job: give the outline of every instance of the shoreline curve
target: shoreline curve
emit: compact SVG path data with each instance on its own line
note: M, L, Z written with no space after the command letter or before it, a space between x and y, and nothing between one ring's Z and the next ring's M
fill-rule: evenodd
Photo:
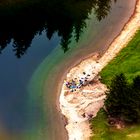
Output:
M75 92L72 93L68 90L63 82L59 100L61 112L67 119L67 122L66 129L68 133L69 140L89 140L89 139L92 134L92 130L91 132L89 121L91 117L95 117L97 113L102 106L105 98L105 94L104 93L107 89L105 85L104 85L99 81L97 76L102 69L119 53L121 49L123 49L134 36L137 31L140 27L140 0L137 0L135 10L133 14L125 25L121 32L120 33L113 41L105 53L100 57L99 58L99 54L95 53L94 54L94 55L87 58L80 62L80 64L79 64L74 67L67 73L66 80L69 81L76 78L79 79L84 76L83 72L91 76L88 77L88 82L94 82L94 84L89 84L79 89Z

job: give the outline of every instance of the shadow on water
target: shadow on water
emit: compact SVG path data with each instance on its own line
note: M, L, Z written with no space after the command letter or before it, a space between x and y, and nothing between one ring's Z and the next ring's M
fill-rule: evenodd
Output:
M46 37L51 40L52 35L56 32L58 32L58 34L61 38L61 45L64 52L68 51L70 42L71 42L72 32L74 32L75 36L75 40L78 41L81 33L86 26L85 20L88 19L90 13L91 13L93 7L95 10L95 14L99 21L107 15L110 9L111 5L111 0L55 0L29 0L31 1L24 0L16 1L4 0L6 1L0 2L0 52L2 53L3 49L11 42L11 39L13 39L13 51L15 55L19 58L26 53L27 49L31 46L31 43L33 39L36 34L40 34L44 30L46 33Z

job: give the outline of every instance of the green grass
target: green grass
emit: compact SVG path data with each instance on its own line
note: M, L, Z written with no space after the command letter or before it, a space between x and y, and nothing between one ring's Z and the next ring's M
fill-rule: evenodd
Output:
M102 110L101 109L98 113L97 117L94 118L91 123L92 123L93 128L93 132L94 136L90 139L93 140L140 140L140 125L134 125L130 127L131 126L121 129L122 130L118 130L108 125L107 120L107 118L105 112Z
M124 73L127 78L128 82L132 82L133 78L140 74L140 31L138 31L134 38L133 38L127 46L127 47L122 50L117 56L114 60L113 60L102 70L100 74L102 78L102 82L108 85L110 85L112 78L117 74ZM98 113L97 117L92 120L91 123L93 127L93 131L94 135L91 139L92 140L140 140L140 124L135 125L127 127L121 130L118 130L108 125L107 121L107 117L104 111L102 110Z
M117 74L121 73L121 72L125 74L129 82L131 82L133 78L137 75L140 75L140 31L138 31L134 38L131 41L126 48L123 49L114 60L109 63L102 71L100 74L102 78L102 82L108 85L109 85L112 78L113 77Z

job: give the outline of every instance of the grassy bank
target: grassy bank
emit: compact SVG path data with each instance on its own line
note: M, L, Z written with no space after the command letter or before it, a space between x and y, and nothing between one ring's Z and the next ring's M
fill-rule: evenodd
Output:
M100 74L102 78L102 82L108 85L110 85L112 79L116 74L123 73L126 75L128 81L131 82L133 78L140 74L140 31L138 31L134 38L133 38L127 46L127 47L122 50L117 56L117 57L113 60L104 68ZM107 121L107 117L104 111L102 109L98 114L96 118L93 119L91 123L92 123L93 130L94 136L90 139L97 140L120 140L118 139L125 140L139 140L140 138L140 124L138 125L128 126L122 129L123 130L118 130L108 125Z
M94 118L94 120L92 122L93 131L94 135L91 139L92 140L121 140L119 139L124 140L140 140L140 125L134 125L130 127L131 126L121 129L122 130L118 130L108 125L107 121L107 117L103 110L101 110L98 114L96 118Z
M112 78L114 76L117 74L121 73L121 72L125 74L129 82L131 82L131 81L136 75L140 75L140 29L135 36L130 42L127 47L122 50L115 59L108 64L102 71L100 74L102 78L102 82L108 85L109 85Z

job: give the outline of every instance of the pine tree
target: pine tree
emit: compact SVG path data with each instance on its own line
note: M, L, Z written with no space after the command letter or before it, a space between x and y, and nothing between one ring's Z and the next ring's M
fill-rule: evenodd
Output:
M133 85L132 85L134 89L139 90L140 90L140 76L139 75L137 76L133 79Z
M107 98L106 99L105 104L107 111L108 114L112 117L119 118L124 121L127 122L140 122L140 76L137 76L137 77L133 79L133 83L132 84L128 84L124 75L124 74L120 73L122 74L116 75L113 79L109 88L109 91L105 94L107 94Z
M105 102L105 105L109 114L112 116L116 116L116 117L120 116L123 110L124 105L125 95L127 93L127 89L128 85L125 77L124 74L121 73L121 74L115 76L115 79L114 77L109 88L109 91L107 93L107 98Z

